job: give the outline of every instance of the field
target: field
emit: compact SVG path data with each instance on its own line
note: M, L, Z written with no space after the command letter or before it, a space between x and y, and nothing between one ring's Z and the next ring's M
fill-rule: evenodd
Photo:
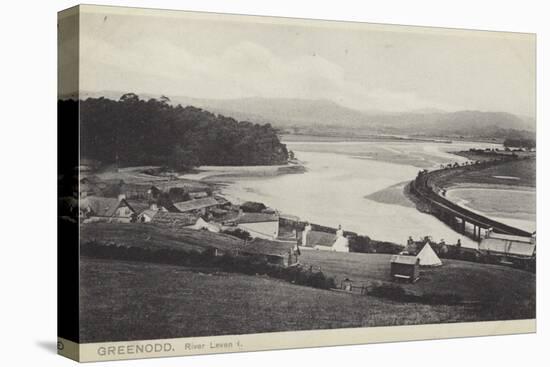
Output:
M511 161L481 169L464 171L459 174L453 174L442 177L437 182L440 187L462 186L475 184L480 185L491 185L495 187L508 186L536 187L536 159L532 158L530 159L523 159Z
M519 305L517 311L528 312L530 305L535 300L535 274L524 271L501 266L446 259L442 259L443 263L442 267L426 268L421 268L420 280L414 284L406 283L398 283L406 292L417 295L452 295L459 296L465 303L481 303L486 304L494 302L495 312L499 311L499 307L507 307L519 300L523 306ZM327 275L335 277L338 283L347 277L359 284L365 284L369 288L391 283L390 278L390 259L392 255L329 252L310 250L304 250L299 260L306 266L312 266L320 268Z
M173 266L81 258L81 342L97 342L216 335L229 335L281 331L323 329L352 327L469 321L478 320L479 316L472 312L472 307L462 306L428 305L413 303L399 303L383 299L335 292L294 285L260 276L235 275Z
M157 226L149 224L98 223L92 223L81 225L80 233L82 241L88 241L111 242L118 245L137 246L147 248L165 248L178 249L188 251L192 250L201 251L205 249L209 246L213 246L219 249L233 249L243 245L243 241L235 237L223 234L217 234L206 231L200 231L183 228L179 229L161 228Z
M536 196L534 190L516 190L512 188L508 189L465 188L452 188L447 191L446 197L462 206L475 210L491 217L507 217L517 219L523 219L535 221L536 217ZM502 200L504 196L507 200Z
M447 260L442 267L422 271L421 278L416 284L399 284L407 293L421 295L441 295L458 294L466 301L453 305L395 301L384 297L365 296L335 292L296 285L259 275L255 276L223 273L216 270L146 263L81 258L81 337L83 342L113 341L232 334L371 326L401 325L525 318L534 318L535 278L533 274L509 268ZM341 280L347 276L356 282L368 285L369 291L389 282L388 255L364 254L349 254L303 250L303 263L322 268L325 273Z

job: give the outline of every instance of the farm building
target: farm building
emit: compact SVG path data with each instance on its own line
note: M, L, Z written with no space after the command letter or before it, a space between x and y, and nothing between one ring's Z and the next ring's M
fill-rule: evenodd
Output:
M130 222L135 214L134 210L124 198L112 198L93 196L89 196L80 200L79 205L81 217L82 216L86 222L99 221Z
M237 227L250 233L252 237L268 239L277 239L279 232L279 216L275 214L243 212L234 220Z
M268 263L286 267L298 264L299 252L295 244L291 243L271 241L259 238L255 238L246 245L238 249L238 255L259 257Z
M500 256L508 258L524 258L522 259L533 258L536 254L536 236L526 237L516 236L512 235L498 234L491 231L488 231L485 237L481 241L479 247L479 251L484 254L488 254Z
M311 225L307 225L302 233L302 246L313 248L319 250L342 252L349 252L349 241L340 227L335 234L325 232L312 230Z
M151 223L160 226L172 228L181 228L190 226L195 224L198 217L195 215L187 213L177 213L158 211L154 216L151 221Z
M215 198L211 197L207 197L205 198L197 199L179 202L173 204L178 211L182 213L192 213L200 215L206 215L210 210L215 208L219 206L218 202Z
M419 277L419 266L420 260L415 256L397 255L393 255L390 260L390 272L392 280L407 280L411 282L416 282Z

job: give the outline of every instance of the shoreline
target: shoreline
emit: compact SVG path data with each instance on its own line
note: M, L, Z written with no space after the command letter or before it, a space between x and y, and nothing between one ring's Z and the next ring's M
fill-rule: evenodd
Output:
M178 179L191 180L200 182L219 183L224 183L219 178L234 178L232 179L271 177L287 174L295 174L304 173L306 169L305 165L299 161L295 163L288 163L284 165L262 166L202 166L196 169L197 173L190 173L182 174L177 176Z

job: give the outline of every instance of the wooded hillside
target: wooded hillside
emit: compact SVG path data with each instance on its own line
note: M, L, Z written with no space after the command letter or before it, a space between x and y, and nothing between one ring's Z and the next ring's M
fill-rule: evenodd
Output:
M268 124L262 125L214 114L204 110L190 106L186 107L169 105L169 98L142 100L135 94L129 93L122 96L118 101L102 98L89 98L80 102L80 145L81 157L100 161L103 165L116 164L120 166L143 165L159 165L177 169L186 169L201 165L273 165L286 163L288 159L288 152L285 145L280 142L275 129ZM76 101L59 101L60 116L63 116L63 110L69 109Z

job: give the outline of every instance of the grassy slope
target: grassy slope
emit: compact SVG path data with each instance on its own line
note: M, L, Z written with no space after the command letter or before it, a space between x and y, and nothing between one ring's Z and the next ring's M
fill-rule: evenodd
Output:
M423 269L420 280L416 284L398 283L409 293L420 295L459 295L463 300L475 304L464 306L427 305L393 302L372 296L368 297L368 313L364 313L367 303L366 299L298 286L270 279L240 275L202 276L171 266L147 264L124 265L118 262L84 261L82 266L84 316L92 319L83 323L103 325L98 329L92 326L84 334L86 340L120 340L143 332L143 338L229 333L227 334L282 330L440 322L522 318L534 318L535 290L535 274L506 267L444 259L443 267ZM215 241L219 247L238 245L232 237L202 231L180 230L175 233L148 225L130 224L95 224L82 226L82 239L97 238L131 246L198 249ZM389 255L377 254L342 253L309 250L303 250L300 260L305 266L319 267L327 275L336 277L337 283L347 277L370 288L389 283ZM238 323L239 318L253 317L240 314L242 310L250 311L250 306L266 319L255 319L245 323ZM196 306L206 304L206 316L196 319L194 314ZM147 317L152 317L154 322L164 326L159 329L154 325L146 326L140 331L139 323L148 323ZM189 332L182 326L169 326L172 319L190 328ZM191 296L189 304L180 302L188 292ZM119 320L110 325L111 318ZM113 325L125 325L121 329ZM295 319L297 311L301 316Z
M458 294L467 302L482 302L497 299L502 305L515 303L516 300L530 300L534 302L535 294L535 275L529 272L502 266L484 264L455 260L443 259L443 266L432 268L421 268L421 278L416 284L400 283L403 288L410 293L419 295L426 294ZM327 275L336 277L337 282L347 277L360 284L364 284L370 287L390 282L390 255L378 254L342 253L317 251L303 251L300 260L303 264L318 267Z
M230 334L372 326L468 321L480 319L469 307L396 303L388 300L345 294L299 286L263 277L218 273L209 274L183 267L82 258L81 266L81 342L97 342Z
M163 228L150 224L99 223L81 224L81 241L97 240L100 241L110 241L120 245L135 246L153 248L161 248L165 247L184 250L196 250L200 251L209 246L215 246L221 249L226 249L235 248L243 245L243 241L235 237L223 234L217 234L206 231L199 231L185 228L175 229Z

